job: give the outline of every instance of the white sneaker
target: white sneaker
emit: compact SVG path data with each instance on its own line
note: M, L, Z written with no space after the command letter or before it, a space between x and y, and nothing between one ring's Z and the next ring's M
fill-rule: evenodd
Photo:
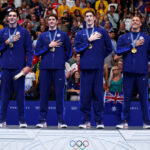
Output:
M87 123L82 124L81 123L78 127L82 129L87 129L91 128L91 123L89 122L85 122Z
M123 123L116 125L116 128L119 129L128 129L128 123L126 122L124 123Z
M59 129L63 128L67 128L68 126L64 123L62 123L58 122L58 127Z
M97 124L96 129L104 129L104 124Z
M5 128L6 126L6 122L1 122L0 124L0 128Z
M150 129L150 125L149 124L145 124L144 122L143 129Z
M27 128L27 123L25 122L19 122L19 127L22 128Z
M37 126L35 127L40 128L46 128L47 127L47 123L45 122L41 122L35 125Z

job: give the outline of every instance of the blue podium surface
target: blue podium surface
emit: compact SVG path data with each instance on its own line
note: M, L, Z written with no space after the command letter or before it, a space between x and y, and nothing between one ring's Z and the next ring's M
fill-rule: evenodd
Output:
M81 122L81 115L80 111L79 102L78 101L72 102L74 101L65 101L64 103L65 117L66 123L70 126L78 126ZM39 121L40 109L40 101L25 101L26 105L25 109L26 113L26 118L28 125L34 125ZM113 107L109 109L112 111L108 111L108 108L105 107L104 112L103 123L104 121L105 126L114 126L120 122L121 116L121 111L119 112L115 106L111 106ZM140 104L139 102L131 102L130 113L129 125L132 126L139 126L143 125L142 117L142 113L141 109ZM17 108L16 101L10 101L7 114L7 124L10 125L17 125L18 123L18 113ZM49 101L48 113L47 118L47 122L49 126L56 126L57 124L56 104L55 101ZM91 112L92 120L91 118L92 125L95 125L94 121L94 117L93 110ZM149 111L150 109L150 101L149 103Z

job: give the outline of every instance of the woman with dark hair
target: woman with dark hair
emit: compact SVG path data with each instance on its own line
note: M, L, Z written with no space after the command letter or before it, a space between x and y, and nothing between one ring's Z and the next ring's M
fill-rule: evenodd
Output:
M80 91L80 75L79 71L75 71L72 75L72 76L69 82L68 81L67 90L68 94L69 92L70 100L75 101L79 101L79 99L80 95L79 97Z

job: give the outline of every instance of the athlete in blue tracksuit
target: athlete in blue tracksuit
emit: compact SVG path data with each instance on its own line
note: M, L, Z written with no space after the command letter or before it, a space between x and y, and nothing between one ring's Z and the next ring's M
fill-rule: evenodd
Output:
M50 89L52 81L54 81L55 90L56 96L56 106L58 118L58 128L67 127L64 122L63 109L64 94L65 78L64 67L65 69L65 61L67 61L72 55L72 48L70 40L68 34L57 29L57 20L58 20L56 15L53 14L49 16L48 22L49 26L49 30L48 31L41 34L38 39L35 52L36 56L41 56L40 71L40 78L39 76L40 84L40 122L35 126L40 127L46 127L46 118L48 110L48 98L50 93Z
M91 104L93 104L94 111L95 115L95 121L97 124L97 128L104 128L104 126L102 123L103 103L103 72L104 58L109 55L112 51L112 46L111 41L107 33L104 29L95 27L94 26L95 17L93 12L89 11L88 10L85 14L86 28L78 32L75 38L74 45L75 43L75 49L79 54L80 52L80 61L81 79L80 88L81 86L80 93L80 109L83 115L83 120L82 118L83 124L78 125L81 128L90 128L91 110Z
M119 55L123 55L123 81L124 101L123 113L122 117L123 123L115 127L120 128L128 128L128 124L130 108L130 102L132 97L132 93L135 82L136 83L139 94L139 98L141 103L141 107L143 112L143 120L144 124L143 128L150 128L150 121L148 107L148 58L150 55L150 37L141 32L140 31L141 22L139 17L133 17L132 22L132 27L131 32L128 33L121 36L118 41L117 46L117 52L115 52Z
M24 75L28 73L32 64L33 55L33 51L32 42L29 34L27 30L24 28L18 25L17 24L18 19L17 14L14 10L10 11L8 15L9 25L0 31L0 48L1 56L2 78L1 101L0 122L0 127L2 127L6 125L6 117L7 109L11 94L11 90L13 86L16 95L16 99L18 107L20 128L21 127L26 127L24 111L24 102L25 98L24 89L24 76L21 77L17 80L13 80L13 77L21 71L25 74Z

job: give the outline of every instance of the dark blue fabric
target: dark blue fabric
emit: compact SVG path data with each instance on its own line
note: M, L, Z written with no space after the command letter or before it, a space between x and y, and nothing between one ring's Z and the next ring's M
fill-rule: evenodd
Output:
M64 104L64 93L65 79L65 75L64 70L57 69L53 70L43 69L41 70L40 71L40 78L39 76L40 82L40 120L42 120L46 119L47 114L48 110L48 98L49 96L52 83L53 82L54 82L56 98L56 109L58 117L58 121L61 122L63 122L64 118L64 110L63 112Z
M65 67L65 61L67 61L70 57L71 59L72 53L72 46L69 37L66 33L59 30L57 30L57 34L55 40L60 40L62 43L63 44L59 47L55 48L55 52L51 52L49 46L48 47L49 43L50 45L49 32L51 32L52 37L53 37L55 32L54 30L52 31L48 31L41 34L38 39L36 46L35 53L36 56L42 56L41 62L40 65L40 69L64 69Z
M91 107L93 104L93 108L95 116L95 122L100 122L102 121L103 105L104 104L103 101L103 72L100 70L81 70L81 74L80 95L80 109L82 113L83 118L82 119L83 122L90 121L91 119Z
M32 42L29 34L27 30L24 28L18 25L17 26L17 32L20 32L20 39L18 41L14 42L14 46L15 47L11 48L7 45L6 46L4 42L9 38L9 27L5 27L4 29L0 30L0 47L1 55L2 53L0 60L1 58L1 66L2 68L11 69L20 69L24 67L24 66L28 66L31 67L32 63L33 55L33 51ZM13 28L12 28L11 31L12 34L15 29ZM26 60L27 58L27 62Z
M73 89L71 88L78 90L80 89L80 85L72 82L72 80L69 80L68 84L67 82L67 89Z
M138 90L139 96L140 101L143 114L143 121L148 124L150 123L150 120L148 108L148 75L146 74L142 74L128 73L124 73L123 76L123 84L124 100L123 111L122 116L122 120L127 120L127 121L129 120L130 106L134 84L136 84Z
M101 39L97 40L96 40L90 43L93 45L92 49L88 49L89 43L86 33L86 29L84 29L80 31L76 34L74 43L75 49L79 54L80 52L80 69L98 69L103 70L103 66L104 58L109 55L112 51L112 44L110 39L107 33L104 29L95 27L94 30L94 32L99 32L101 35ZM90 33L92 29L88 29L89 31Z
M137 53L133 54L131 51L132 45L131 46L132 40L131 42L131 37L130 33L125 34L121 36L120 37L117 43L117 51L116 53L120 55L123 55L123 72L137 73L141 73L144 74L148 73L148 62L150 55L150 38L149 36L144 34L141 32L140 31L140 36L144 37L144 44L135 48L137 48ZM138 33L133 33L133 35L134 39L135 39Z
M20 69L14 69L16 70L12 69L13 70L9 69L3 69L2 73L2 77L1 92L1 106L0 117L0 121L2 121L6 120L6 118L7 110L10 98L11 98L12 88L14 88L14 91L16 95L17 106L18 106L19 121L23 121L25 120L24 105L25 96L24 89L24 80L25 80L24 76L21 77L17 80L13 80L13 77L20 72Z

